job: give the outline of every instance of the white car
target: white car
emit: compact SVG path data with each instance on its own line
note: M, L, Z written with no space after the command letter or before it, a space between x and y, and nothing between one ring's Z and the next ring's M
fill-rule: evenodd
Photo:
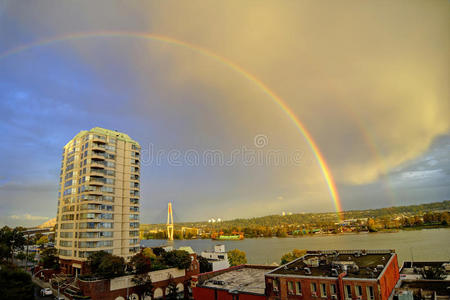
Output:
M45 289L41 289L40 293L42 297L43 296L51 296L53 293L51 289L49 288L43 288Z

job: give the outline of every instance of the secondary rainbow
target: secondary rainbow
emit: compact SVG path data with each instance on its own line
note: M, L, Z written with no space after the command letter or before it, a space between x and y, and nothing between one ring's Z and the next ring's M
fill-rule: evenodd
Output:
M339 218L341 218L342 207L337 188L334 180L325 159L318 146L303 124L284 100L271 90L260 80L242 67L227 58L212 52L209 50L196 45L165 36L140 32L108 31L100 31L102 32L79 33L55 37L41 40L31 43L19 46L6 51L0 54L0 60L8 56L39 46L43 46L70 40L98 37L128 37L160 41L190 49L208 57L212 58L222 63L231 69L236 71L255 84L277 104L286 114L305 138L315 157L320 167Z

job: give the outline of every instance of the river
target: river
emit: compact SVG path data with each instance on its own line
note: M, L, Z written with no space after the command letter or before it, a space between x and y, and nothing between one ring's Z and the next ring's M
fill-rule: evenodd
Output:
M323 249L394 249L399 257L399 262L408 261L413 257L415 261L428 260L450 260L450 228L442 228L440 229L429 229L406 231L401 231L389 233L344 234L338 235L326 235L290 238L251 238L238 241L216 241L207 239L189 240L176 240L172 242L164 240L142 240L141 245L150 247L165 245L172 245L176 248L183 246L190 246L195 252L199 253L203 250L212 249L215 244L225 244L227 251L237 248L246 252L248 263L253 264L264 264L279 263L282 255L296 248L299 249L318 250Z

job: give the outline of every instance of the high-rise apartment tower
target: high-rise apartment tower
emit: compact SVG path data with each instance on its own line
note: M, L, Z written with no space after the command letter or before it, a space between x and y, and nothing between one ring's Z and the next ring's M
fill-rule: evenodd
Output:
M121 256L127 259L139 251L139 213L140 191L140 145L126 134L96 127L88 131L82 131L66 144L63 149L58 198L57 223L55 239L61 266L66 273L77 274L83 273L84 263L92 252L103 250L115 255Z

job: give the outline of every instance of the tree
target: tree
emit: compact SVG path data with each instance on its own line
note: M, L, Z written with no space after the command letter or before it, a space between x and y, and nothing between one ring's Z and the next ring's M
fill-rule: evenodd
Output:
M125 261L123 257L121 257L113 255L109 255L104 257L97 270L96 276L97 275L106 278L111 278L120 276L124 275L125 271Z
M139 252L131 258L130 262L133 267L134 271L135 269L136 274L140 274L147 273L151 271L151 262L150 258L146 256L141 252Z
M57 249L53 247L49 247L44 249L43 249L40 254L40 261L43 267L47 269L59 269L59 262L57 254Z
M92 274L96 274L101 263L104 258L105 257L111 255L105 251L101 250L103 251L96 251L89 255L88 260L88 265Z
M228 252L228 259L229 263L231 266L235 266L245 264L247 263L246 254L245 252L238 249L235 249Z
M152 291L153 287L152 282L150 277L147 272L146 274L137 274L132 278L132 282L135 284L135 289L136 291L139 295L140 299L144 299L147 296L151 296Z
M23 234L23 228L19 227L12 229L8 226L4 226L4 227L0 229L0 245L3 245L2 249L0 252L3 256L8 248L6 257L12 257L13 253L17 251L23 250L26 240Z
M148 248L144 248L142 251L142 254L147 257L150 258L155 258L156 256L153 251L152 249L147 247Z
M153 253L157 256L163 256L163 255L166 251L161 247L156 247L152 249Z
M211 272L212 270L212 264L205 258L201 256L198 256L198 258L200 269L200 273Z
M367 225L369 232L377 232L377 230L375 226L375 222L374 219L370 218L369 220L368 218Z
M183 270L189 268L191 264L191 258L188 252L183 250L172 250L174 251L165 252L163 255L163 260L165 264L172 267L176 267L179 269Z
M168 292L166 296L167 299L174 300L178 299L178 293L177 289L176 284L174 281L172 276L170 276L169 279L168 288L167 286Z
M0 272L0 294L2 299L30 300L34 299L34 286L31 280L31 276L27 273L16 268L10 266L2 265Z
M44 245L48 243L49 242L48 238L49 237L44 235L38 240L37 240L36 244L40 246L40 245Z
M306 254L306 250L302 249L303 250L295 249L293 251L285 254L281 257L281 264L285 264L292 261L297 258L304 256Z
M27 256L26 255L23 251L22 251L18 253L15 257L20 260L25 260Z
M445 272L444 268L440 267L431 267L427 268L423 268L421 272L422 275L424 279L433 280L444 280L447 276L446 272Z
M99 251L91 254L88 259L88 264L90 268L91 273L97 276L107 278L111 278L120 276L124 274L126 265L125 260L121 257L113 255L105 251Z

